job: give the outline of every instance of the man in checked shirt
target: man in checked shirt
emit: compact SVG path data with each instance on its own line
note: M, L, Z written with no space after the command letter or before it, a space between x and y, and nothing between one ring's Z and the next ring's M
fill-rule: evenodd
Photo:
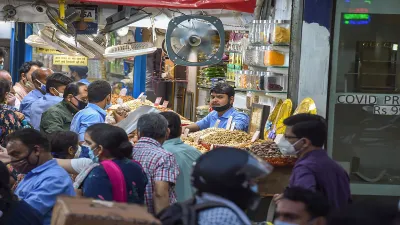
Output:
M147 176L149 181L146 187L145 196L145 200L149 213L156 214L171 204L176 202L176 197L174 188L179 172L179 168L177 163L173 154L168 152L162 148L162 145L169 135L168 122L162 115L155 113L149 113L140 117L138 121L137 126L139 141L134 147L133 152L133 159L139 162L142 166Z

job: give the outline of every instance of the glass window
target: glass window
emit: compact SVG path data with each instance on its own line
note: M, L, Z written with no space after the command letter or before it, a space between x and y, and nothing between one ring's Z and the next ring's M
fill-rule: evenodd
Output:
M337 0L335 19L331 78L330 78L328 150L336 161L351 163L352 172L350 175L352 184L390 184L400 185L400 66L399 52L400 36L400 0ZM362 193L371 195L378 193ZM400 186L399 191L396 195L400 195Z

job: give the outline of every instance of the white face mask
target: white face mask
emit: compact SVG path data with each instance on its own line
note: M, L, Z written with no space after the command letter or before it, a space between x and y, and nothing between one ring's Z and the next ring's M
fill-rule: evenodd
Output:
M275 220L273 224L276 225L298 225L296 224L290 223L278 220Z
M290 143L287 139L283 138L277 143L277 145L279 149L283 155L295 155L299 152L297 151L296 150L294 146L301 140L301 139L297 141L293 144Z

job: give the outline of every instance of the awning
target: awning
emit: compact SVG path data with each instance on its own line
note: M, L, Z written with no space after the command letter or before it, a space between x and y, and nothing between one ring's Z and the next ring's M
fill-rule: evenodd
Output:
M83 3L108 4L118 5L133 6L137 7L139 6L146 7L165 8L188 9L221 9L232 10L251 13L254 11L256 0L79 0Z

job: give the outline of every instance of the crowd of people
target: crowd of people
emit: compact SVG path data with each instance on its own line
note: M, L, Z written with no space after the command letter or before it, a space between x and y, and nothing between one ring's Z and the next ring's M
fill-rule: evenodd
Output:
M87 79L87 67L71 67L68 76L43 67L41 62L25 62L19 70L19 81L13 85L10 74L4 70L0 71L0 165L0 223L13 225L38 224L50 225L53 208L59 195L77 196L146 206L149 213L155 215L165 224L186 224L221 225L252 224L245 212L256 209L261 201L257 181L271 173L273 168L262 160L246 151L229 147L217 148L205 154L186 144L181 139L182 129L180 117L175 112L150 113L142 115L137 122L137 142L133 143L122 128L105 123L106 111L111 105L112 88L108 82L100 80L90 83ZM353 204L350 190L349 177L346 171L328 156L324 146L327 135L327 124L321 116L308 114L299 114L285 119L286 133L277 143L283 154L298 156L287 189L274 196L273 201L277 204L274 225L322 225L373 224L396 224L400 222L397 205L357 203ZM210 91L213 111L204 119L188 127L192 132L212 127L218 121L225 128L229 117L233 117L237 129L247 130L249 118L233 109L234 89L226 84L220 84ZM5 53L0 50L0 62Z

